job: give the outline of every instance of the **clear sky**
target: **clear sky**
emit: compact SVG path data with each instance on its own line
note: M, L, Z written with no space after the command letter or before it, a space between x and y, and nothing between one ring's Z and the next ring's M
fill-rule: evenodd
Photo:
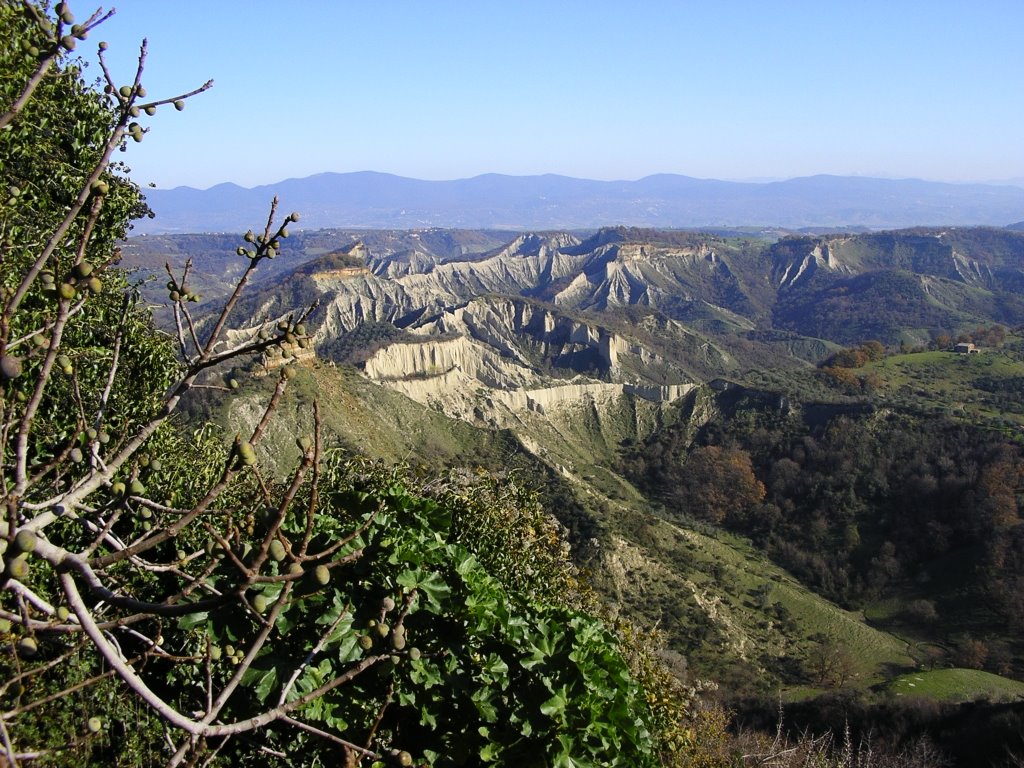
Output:
M97 40L107 40L114 69L128 82L140 40L150 40L144 84L151 96L172 96L214 78L214 89L191 100L184 112L162 111L146 122L154 129L126 158L138 183L203 188L225 181L251 186L327 171L374 170L425 179L455 179L490 172L518 175L554 173L593 179L634 179L658 172L731 179L785 178L822 173L955 180L1024 179L1024 0L814 0L615 0L119 0L116 15L78 48L93 56ZM71 0L79 19L94 8Z

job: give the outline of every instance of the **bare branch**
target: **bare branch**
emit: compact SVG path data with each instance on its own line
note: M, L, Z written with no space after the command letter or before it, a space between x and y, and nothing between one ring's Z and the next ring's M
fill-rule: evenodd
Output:
M278 705L282 704L286 701L288 694L295 683L302 673L319 653L330 639L337 627L348 614L351 606L346 606L335 620L321 636L300 665L296 667L288 681L282 688L278 701Z

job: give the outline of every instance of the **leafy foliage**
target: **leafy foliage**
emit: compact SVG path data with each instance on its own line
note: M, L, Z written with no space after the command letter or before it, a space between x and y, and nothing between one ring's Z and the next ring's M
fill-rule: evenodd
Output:
M144 131L131 119L181 99L145 101L141 61L132 86L117 87L104 65L105 92L89 90L64 55L100 18L74 28L69 8L4 2L0 22L11 40L12 78L4 81L3 171L11 196L0 213L5 278L0 329L2 455L0 618L7 681L0 686L0 742L7 762L40 757L59 763L91 764L211 761L337 763L552 766L655 766L660 743L649 693L632 673L619 636L594 614L594 605L576 580L558 529L533 498L511 481L437 477L417 485L397 471L325 450L315 403L312 435L297 438L301 456L287 477L271 477L258 466L256 449L294 374L295 350L311 345L305 322L313 307L227 334L230 316L257 267L278 254L297 213L276 224L276 199L262 234L246 233L236 251L246 265L220 311L202 324L189 311L191 264L167 272L175 335L158 334L123 277L114 272L115 243L142 205L136 187L110 172L110 153ZM213 371L274 349L282 366L257 428L225 445L211 429L187 430L170 419L182 397L199 386L230 392ZM141 725L112 750L121 718Z

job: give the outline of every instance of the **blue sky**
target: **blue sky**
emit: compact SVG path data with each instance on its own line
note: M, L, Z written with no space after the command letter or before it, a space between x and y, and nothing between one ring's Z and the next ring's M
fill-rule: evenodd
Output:
M822 173L956 180L1023 179L1024 1L962 1L700 0L669 2L426 0L204 0L120 0L116 15L78 49L92 56L96 40L107 40L113 69L128 82L141 38L150 40L144 81L150 96L172 96L214 78L214 89L191 100L183 113L165 109L149 120L152 131L126 158L137 182L204 187L226 181L250 186L327 171L375 170L424 179L455 179L491 172L519 175L550 173L597 179L636 179L655 172L733 179L784 178ZM92 7L71 3L80 19Z

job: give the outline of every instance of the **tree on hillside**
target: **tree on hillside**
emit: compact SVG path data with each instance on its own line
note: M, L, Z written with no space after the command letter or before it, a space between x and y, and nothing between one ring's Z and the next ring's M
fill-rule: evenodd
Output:
M681 507L696 518L720 523L728 518L743 519L752 508L761 503L765 496L765 487L755 475L749 454L740 448L709 445L694 447L680 470L678 493Z
M0 7L0 110L0 251L2 288L0 318L0 645L0 753L7 763L102 764L335 764L654 765L660 729L677 718L665 695L671 685L642 658L632 666L652 688L645 691L614 632L595 616L549 518L522 489L441 478L417 485L395 469L368 464L328 449L314 406L309 434L297 437L301 458L286 478L262 471L256 451L298 368L292 361L268 373L272 384L256 428L225 443L210 428L193 429L172 419L182 398L200 386L231 393L240 383L221 378L224 365L271 350L306 346L306 309L248 327L232 327L231 313L256 269L280 252L296 213L279 220L274 203L262 231L241 237L237 254L248 266L213 321L201 325L188 308L195 295L189 266L167 277L176 332L158 334L127 279L115 269L117 242L144 207L137 188L111 161L114 152L145 137L140 121L199 92L152 100L142 84L145 45L132 82L119 86L100 54L101 88L89 88L71 51L106 17L94 16L77 26L68 6L4 0Z

